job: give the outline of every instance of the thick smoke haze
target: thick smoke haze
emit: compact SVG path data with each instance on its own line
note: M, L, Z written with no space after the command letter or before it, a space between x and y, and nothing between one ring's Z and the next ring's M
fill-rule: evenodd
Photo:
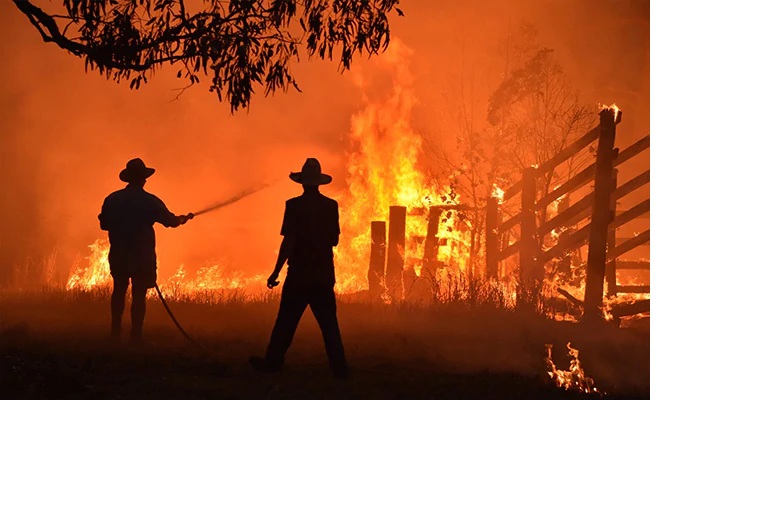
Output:
M87 253L87 245L102 236L96 217L105 195L123 186L116 175L130 158L140 157L158 172L147 183L147 190L159 196L177 214L195 211L262 182L272 185L238 203L203 216L177 230L157 229L160 274L168 274L182 262L192 268L215 260L252 274L272 267L279 243L279 232L284 200L301 192L286 176L299 169L307 156L316 156L335 180L327 189L331 197L345 189L347 155L353 150L349 135L351 117L369 101L393 88L380 57L358 57L349 73L338 74L338 62L304 60L294 71L303 92L290 91L265 98L257 92L249 111L233 113L201 84L181 92L185 85L169 67L136 91L84 70L84 62L45 42L11 2L1 2L0 7L0 132L0 169L4 180L0 192L0 285L12 281L15 269L29 259L45 259L55 251L56 279L64 280L78 254ZM410 65L417 102L412 126L426 137L439 138L450 133L455 103L463 99L479 117L484 116L488 95L500 80L499 49L502 38L526 21L538 28L540 43L551 48L587 104L616 103L625 111L616 145L622 148L649 132L649 2L625 0L509 1L418 0L402 2L405 17L392 17L392 35L412 50Z

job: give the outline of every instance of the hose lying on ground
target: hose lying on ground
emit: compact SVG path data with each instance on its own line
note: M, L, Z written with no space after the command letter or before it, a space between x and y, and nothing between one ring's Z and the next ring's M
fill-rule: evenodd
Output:
M202 346L190 336L184 329L180 324L172 312L169 306L164 298L158 285L156 284L154 287L162 304L170 317L176 326L182 334L189 342L198 347Z

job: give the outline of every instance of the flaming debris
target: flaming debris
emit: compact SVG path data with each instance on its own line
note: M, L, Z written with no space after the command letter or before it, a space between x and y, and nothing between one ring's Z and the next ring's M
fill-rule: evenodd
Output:
M549 370L548 374L553 380L557 386L568 390L573 389L583 393L590 394L600 393L594 384L594 380L586 376L578 357L579 351L572 347L569 341L566 346L571 357L569 370L558 370L552 359L552 344L545 344L547 354L546 359L546 363Z

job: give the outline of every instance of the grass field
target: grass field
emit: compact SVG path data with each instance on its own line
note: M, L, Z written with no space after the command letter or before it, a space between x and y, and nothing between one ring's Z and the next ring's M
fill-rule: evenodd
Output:
M263 354L278 309L276 297L255 300L237 296L197 298L193 301L169 301L178 319L197 342L195 346L182 337L156 299L149 299L145 331L148 343L140 347L108 341L109 311L108 293L37 292L33 293L0 293L0 393L3 398L230 399L473 399L650 398L650 344L648 327L620 328L610 325L590 327L538 317L525 317L509 310L486 306L472 307L460 303L435 305L428 307L379 305L339 298L339 321L353 376L347 382L333 379L327 366L320 333L309 309L304 315L281 375L260 375L249 369L248 356ZM547 373L545 344L553 344L553 360L559 369L568 369L567 341L577 348L582 365L602 394L588 395L556 387Z

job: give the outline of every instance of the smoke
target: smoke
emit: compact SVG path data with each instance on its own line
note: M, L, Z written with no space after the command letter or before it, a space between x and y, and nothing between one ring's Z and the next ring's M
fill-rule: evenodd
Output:
M181 261L192 267L218 260L249 273L271 268L279 245L279 229L285 200L302 192L287 176L313 155L334 178L326 193L337 197L347 186L350 118L390 87L390 81L376 79L388 68L377 66L377 59L358 58L351 73L338 74L336 62L304 61L295 70L302 91L255 99L249 111L234 114L201 84L179 94L180 83L171 70L163 70L137 92L83 70L83 62L46 43L11 2L0 3L0 99L0 168L4 182L0 192L0 285L12 280L15 268L30 258L42 261L55 253L58 281L65 279L74 260L101 234L96 218L105 195L123 186L116 177L129 158L140 157L158 172L147 183L147 189L162 198L173 212L184 213L257 183L276 183L256 198L237 203L176 230L157 229L160 273L173 271ZM404 3L405 18L392 18L392 32L412 50L411 71L417 102L413 110L414 129L440 137L450 133L451 112L462 97L477 116L483 116L487 94L499 81L500 38L524 20L536 25L543 45L553 48L587 103L617 103L625 112L617 144L623 146L649 132L649 3L633 1L494 0L477 4L455 0L426 0ZM367 98L359 93L362 80Z

